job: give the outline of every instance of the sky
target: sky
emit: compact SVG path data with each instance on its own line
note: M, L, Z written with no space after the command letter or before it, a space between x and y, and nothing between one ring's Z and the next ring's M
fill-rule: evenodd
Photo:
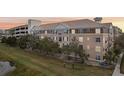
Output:
M81 19L89 19L93 20L94 17L0 17L0 29L5 29L21 25L26 24L28 19L37 19L42 21L42 24L51 23L59 22L66 21L74 20ZM112 22L113 24L114 25L120 27L124 33L124 17L103 17L102 23Z

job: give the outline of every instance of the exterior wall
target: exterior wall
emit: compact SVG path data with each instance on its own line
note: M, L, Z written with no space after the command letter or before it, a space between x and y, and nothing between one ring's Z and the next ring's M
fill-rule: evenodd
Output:
M5 34L7 35L8 34L8 36L13 36L18 37L23 36L28 34L28 29L27 25L21 25L23 26L20 26L10 29L7 30L6 32L9 32Z
M108 38L108 34L101 33L101 30L99 28L95 28L95 32L93 33L76 33L76 30L74 29L70 29L64 28L66 29L62 28L64 29L53 30L54 33L52 33L50 34L45 32L46 31L48 30L45 30L44 33L40 34L37 34L41 39L45 37L47 37L53 39L54 41L59 43L61 48L63 45L67 45L67 44L71 43L73 38L76 37L76 41L77 40L79 41L79 45L83 45L84 50L90 55L89 59L96 61L96 54L97 55L101 56L100 57L100 60L97 60L98 61L103 60L103 56L105 53L105 49L103 48L105 48L109 45L107 44L108 43L104 44L105 40L103 43L103 37L107 36L106 37L106 39ZM100 38L100 42L96 42L96 38ZM100 51L96 51L97 46L98 47L100 47ZM60 42L59 40L60 36L62 40ZM67 31L66 33L64 32ZM90 29L89 27L88 29Z
M85 49L88 54L89 54L89 58L92 60L96 60L96 55L99 55L101 60L103 60L102 50L103 48L103 41L102 40L103 36L102 35L92 34L84 34L83 36L82 34L83 40L83 42L81 44L83 45L84 51ZM96 38L100 38L100 42L96 42ZM98 47L100 47L100 51L96 51L97 46Z
M19 27L15 28L14 33L13 31L13 36L18 37L23 36L28 34L28 27L26 26L21 26L23 27Z
M52 34L46 33L42 34L38 34L38 36L42 39L46 37L50 38L56 42L58 42L61 48L63 45L66 45L70 43L69 36L69 34L65 34L62 30L58 30L56 34Z
M79 41L79 45L83 45L84 50L90 55L89 59L96 61L96 57L96 56L100 56L100 60L97 60L98 61L102 61L103 59L103 57L106 52L110 48L110 44L112 47L113 41L113 29L108 28L108 32L107 31L103 32L102 32L100 28L95 28L95 31L94 31L90 33L89 32L87 33L77 33L76 30L78 28L72 29L70 29L65 27L64 29L64 27L60 29L52 29L53 32L52 33L48 33L46 32L47 30L44 31L44 33L38 34L37 34L41 39L45 37L47 37L53 39L54 41L59 43L61 48L63 45L67 45L67 44L71 43L73 38L76 37L76 41L77 40ZM100 38L100 42L96 42L96 38ZM59 39L61 36L61 41L59 41ZM107 33L110 32L112 32L112 35L111 33ZM92 28L87 28L90 29Z

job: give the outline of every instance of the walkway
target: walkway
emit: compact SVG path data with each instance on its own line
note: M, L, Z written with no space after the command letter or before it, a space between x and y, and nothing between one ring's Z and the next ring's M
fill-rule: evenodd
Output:
M112 75L113 76L124 76L124 74L121 74L120 71L120 66L123 54L124 53L120 54L120 56L117 63L115 67L115 69Z

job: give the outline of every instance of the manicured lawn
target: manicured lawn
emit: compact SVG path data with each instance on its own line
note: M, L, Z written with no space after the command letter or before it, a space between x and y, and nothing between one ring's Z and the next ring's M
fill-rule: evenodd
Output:
M123 55L120 68L120 72L124 74L124 55Z
M66 63L66 67L64 67L63 62L63 61L53 58L41 56L35 53L29 52L27 52L18 48L14 48L4 44L0 44L0 59L3 60L8 60L12 61L16 63L17 69L14 71L8 74L9 75L30 75L28 76L33 75L50 75L48 76L55 75L63 76L78 75L101 75L99 76L104 75L112 75L113 70L101 68L99 67L90 66L83 64L75 64L75 70L72 69L72 65L68 63L67 65Z

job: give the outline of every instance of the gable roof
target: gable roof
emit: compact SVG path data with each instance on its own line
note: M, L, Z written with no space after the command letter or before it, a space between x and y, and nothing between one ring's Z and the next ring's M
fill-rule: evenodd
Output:
M81 19L83 20L78 20L68 21L56 23L46 24L40 25L40 28L44 30L51 29L55 29L55 27L59 24L63 24L69 28L72 28L70 29L75 28L89 28L100 27L104 26L102 24L94 22L94 21L87 19Z

